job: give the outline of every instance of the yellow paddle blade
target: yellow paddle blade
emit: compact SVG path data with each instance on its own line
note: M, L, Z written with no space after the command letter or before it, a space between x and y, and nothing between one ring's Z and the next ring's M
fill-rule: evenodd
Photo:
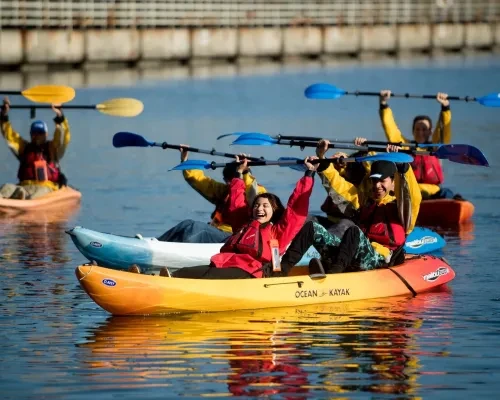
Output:
M75 96L75 91L72 87L57 85L38 85L25 90L20 93L29 100L40 103L48 103L52 104L65 103L71 101Z
M137 99L129 98L118 98L114 99L108 100L96 105L96 109L102 113L113 116L126 117L134 117L138 115L143 111L144 107L143 103Z

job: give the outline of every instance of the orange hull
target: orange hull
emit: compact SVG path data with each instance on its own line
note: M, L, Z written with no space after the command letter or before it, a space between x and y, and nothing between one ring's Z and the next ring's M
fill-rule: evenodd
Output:
M41 197L31 200L0 199L0 214L15 215L29 212L33 212L55 210L61 209L61 207L70 207L74 205L78 205L82 196L80 192L69 187L65 187L61 189L47 194Z
M423 225L450 225L463 223L471 219L474 213L474 205L468 201L461 201L449 199L436 199L432 200L425 200L421 202L421 204L417 223Z
M157 315L173 313L206 312L284 307L363 300L376 298L412 295L412 291L420 293L432 290L454 279L455 274L451 267L441 258L427 256L409 259L402 265L394 268L360 272L329 275L321 279L313 279L308 275L301 275L279 278L227 280L206 280L171 278L137 274L88 265L77 266L75 273L83 288L95 302L107 311L115 315ZM298 269L298 273L308 273L307 269Z

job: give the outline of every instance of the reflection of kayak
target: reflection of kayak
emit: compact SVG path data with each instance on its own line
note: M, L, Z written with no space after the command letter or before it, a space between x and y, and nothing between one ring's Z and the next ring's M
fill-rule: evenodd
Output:
M89 265L78 266L75 271L81 285L93 300L104 309L115 315L130 315L159 314L187 312L237 310L295 306L352 301L386 297L411 295L410 287L417 293L431 290L452 280L456 276L451 267L440 258L429 256L410 258L403 264L394 268L360 272L329 275L320 279L313 279L308 275L301 275L279 278L224 280L206 280L171 278L131 273ZM299 267L303 272L307 267Z
M417 223L424 225L455 224L466 222L472 218L474 211L474 206L471 202L463 200L441 199L436 199L432 200L425 200L421 202Z
M211 257L219 252L222 244L187 243L168 242L160 241L153 237L128 237L99 232L77 226L67 232L80 252L90 261L94 261L99 265L110 268L126 270L133 264L137 264L145 272L155 272L166 266L173 270L180 268L209 264ZM442 238L436 235L429 236L428 232L418 227L407 237L406 253L418 254L431 251L445 246ZM297 265L307 265L312 257L320 258L317 252L312 246Z
M0 213L8 214L11 215L29 212L35 212L49 210L57 210L62 207L66 207L80 203L81 194L80 192L70 187L63 187L63 188L32 200L26 200L6 199L0 198Z

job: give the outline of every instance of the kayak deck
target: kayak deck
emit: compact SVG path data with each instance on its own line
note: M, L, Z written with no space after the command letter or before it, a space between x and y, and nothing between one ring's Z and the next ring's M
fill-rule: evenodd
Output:
M328 275L320 279L314 279L308 275L301 275L278 278L224 280L185 279L146 275L114 270L92 265L81 265L77 267L75 273L81 285L90 297L101 307L114 315L157 315L173 313L206 312L268 308L351 301L397 296L412 295L409 285L417 294L431 290L450 281L455 277L455 273L443 259L431 256L410 258L400 266L369 271ZM308 274L307 268L302 267L294 273Z

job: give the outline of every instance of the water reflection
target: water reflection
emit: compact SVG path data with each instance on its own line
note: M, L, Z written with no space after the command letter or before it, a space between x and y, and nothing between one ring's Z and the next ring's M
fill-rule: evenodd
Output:
M362 391L374 393L397 393L403 398L410 398L419 386L418 379L423 368L419 360L420 354L431 354L420 350L422 335L421 327L424 317L428 326L427 331L444 327L451 307L451 295L445 292L427 294L413 299L402 298L363 302L226 313L198 314L160 318L126 317L111 317L103 324L94 329L86 340L76 346L89 351L78 351L80 367L87 371L85 379L95 384L112 382L116 389L160 385L172 386L168 391L180 394L187 392L191 395L279 396L298 398ZM445 336L439 336L439 346L447 347L449 341ZM441 350L432 355L439 356Z
M79 213L79 206L73 206L45 212L30 212L12 216L0 215L0 258L7 264L16 264L28 267L41 266L52 264L60 265L71 260L65 252L66 238L65 231L67 224Z

